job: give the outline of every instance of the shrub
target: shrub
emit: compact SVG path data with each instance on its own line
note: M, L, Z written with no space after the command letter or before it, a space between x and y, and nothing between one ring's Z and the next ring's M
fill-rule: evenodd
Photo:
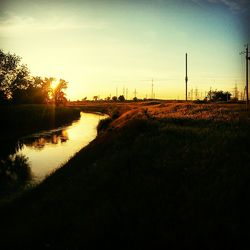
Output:
M104 130L108 128L109 124L112 122L112 118L108 117L109 118L106 118L102 120L101 119L97 127L97 132L99 133Z

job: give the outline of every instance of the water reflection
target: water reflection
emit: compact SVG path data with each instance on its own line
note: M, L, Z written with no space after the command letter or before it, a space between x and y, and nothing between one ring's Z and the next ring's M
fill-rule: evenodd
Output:
M69 139L68 133L66 129L65 128L61 128L61 129L51 131L33 135L29 137L26 137L21 140L21 144L23 145L24 144L27 146L31 147L38 150L42 150L46 145L51 144L58 144L67 142Z
M29 158L29 160L33 175L33 182L39 182L56 169L62 165L67 161L77 152L95 138L97 133L97 126L100 120L105 118L108 116L99 115L95 114L81 113L81 116L79 120L74 122L69 126L62 127L55 130L46 131L41 133L34 134L28 137L22 138L21 142L22 146L20 148L16 153L17 155L22 154Z
M105 118L108 116L93 114L81 113L81 116L79 120L72 123L71 125L52 130L34 134L20 139L19 141L15 141L1 142L0 147L0 199L2 194L10 194L27 183L32 184L39 182L56 169L62 165L68 160L77 152L95 138L97 133L97 126L100 120Z

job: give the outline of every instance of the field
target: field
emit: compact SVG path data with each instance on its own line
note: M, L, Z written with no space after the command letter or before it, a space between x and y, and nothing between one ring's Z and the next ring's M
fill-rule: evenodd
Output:
M5 215L1 222L0 231L3 246L14 247L61 249L77 249L103 247L122 249L185 249L242 249L250 236L250 196L249 168L250 154L249 144L250 136L250 115L242 104L201 104L177 102L155 102L119 104L101 103L97 104L93 102L77 108L87 111L106 112L111 116L98 125L98 137L78 153L65 165L49 177L40 185L13 202L1 208L0 212Z

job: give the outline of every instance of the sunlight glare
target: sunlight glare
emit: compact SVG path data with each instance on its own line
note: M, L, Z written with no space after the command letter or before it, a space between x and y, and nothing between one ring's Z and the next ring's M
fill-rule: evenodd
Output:
M57 81L53 80L55 81L52 81L51 86L52 89L55 90L58 84Z

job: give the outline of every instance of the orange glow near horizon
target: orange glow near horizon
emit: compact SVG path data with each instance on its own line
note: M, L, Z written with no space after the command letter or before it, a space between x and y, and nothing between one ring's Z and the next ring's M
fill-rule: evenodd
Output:
M225 5L221 8L215 1L208 1L204 6L198 1L156 1L151 5L146 1L109 1L75 1L64 1L68 8L53 1L35 1L27 0L27 4L23 6L20 1L15 0L6 3L4 11L0 9L5 16L0 21L0 41L2 49L7 52L15 53L23 58L23 63L27 64L33 76L62 78L68 82L67 97L71 100L93 99L94 95L103 99L109 96L124 95L129 99L134 98L135 88L138 98L152 98L152 77L154 82L153 96L160 99L185 99L185 53L188 53L188 92L196 93L196 88L203 97L210 88L232 92L236 83L240 92L244 92L245 78L244 57L239 56L239 52L243 49L246 41L240 14ZM44 12L48 14L45 18ZM55 88L54 82L52 88Z
M53 82L52 80L51 87L54 91L58 85L58 83L55 79Z

